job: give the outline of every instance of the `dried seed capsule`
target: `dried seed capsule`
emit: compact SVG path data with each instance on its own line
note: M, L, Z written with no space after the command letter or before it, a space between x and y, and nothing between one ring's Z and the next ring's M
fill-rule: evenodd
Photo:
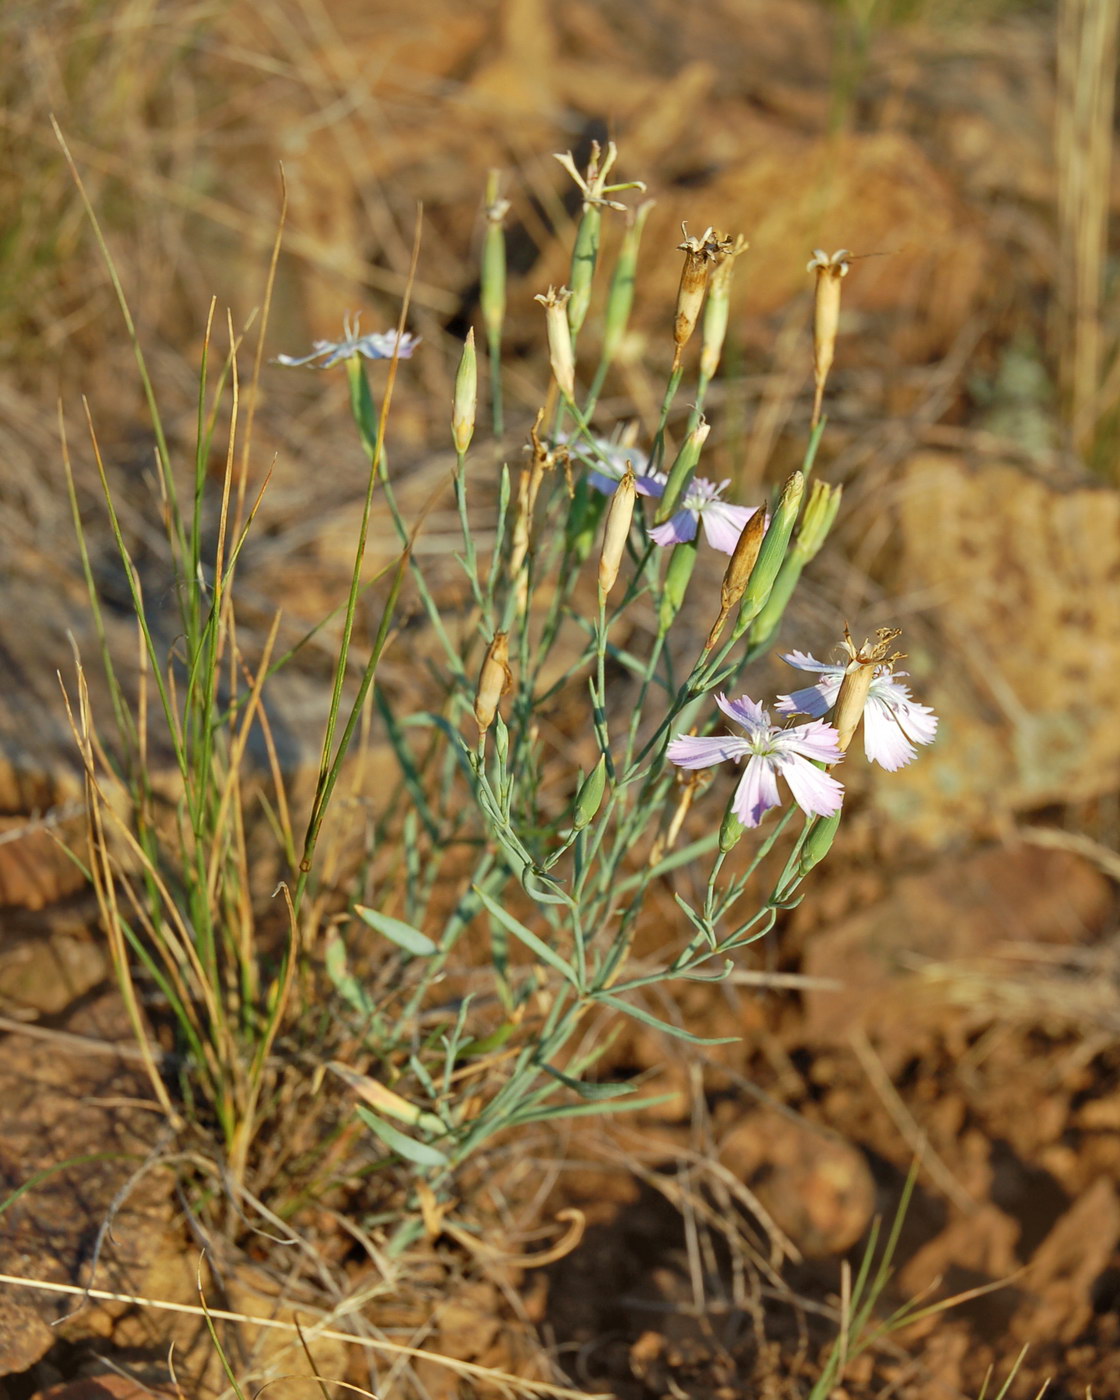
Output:
M630 465L610 499L607 509L603 543L599 562L598 581L600 596L605 598L616 581L629 534L637 497L636 478Z
M861 647L856 648L845 625L844 644L850 658L829 720L838 733L838 747L843 751L847 750L860 724L868 694L878 666L888 662L887 652L891 644L901 633L900 629L877 629L875 644L865 640ZM890 661L901 659L897 653Z
M474 713L481 734L485 734L495 717L500 699L511 688L513 681L509 663L508 633L498 631L494 636L482 664L474 704Z
M721 605L720 612L710 632L705 649L712 650L732 609L740 602L758 558L767 524L765 510L757 509L744 527L726 568L721 587Z
M812 420L813 428L819 421L825 385L833 359L838 326L841 295L841 280L848 272L852 255L849 250L841 249L829 256L817 248L806 269L816 273L814 309L813 346L815 393Z
M537 294L534 299L544 306L546 313L546 325L551 367L558 386L566 399L573 400L575 391L574 372L574 354L566 307L571 294L567 288L554 289L551 285L546 294Z

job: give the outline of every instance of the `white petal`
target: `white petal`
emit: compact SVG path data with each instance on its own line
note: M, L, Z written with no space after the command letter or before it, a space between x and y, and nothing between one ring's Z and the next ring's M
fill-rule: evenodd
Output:
M736 790L732 805L733 812L745 826L757 826L766 811L779 804L780 800L775 776L773 759L755 755L749 761Z
M744 528L758 507L744 507L718 501L714 501L701 510L700 520L707 542L714 548L728 554L733 553Z
M839 762L844 756L839 748L837 731L829 724L815 720L777 733L774 739L775 747L782 753L797 755L813 760L831 763Z
M671 740L666 751L669 759L678 766L690 769L706 768L730 759L738 760L751 751L748 742L741 737L732 735L709 737L682 735Z
M777 761L782 774L789 786L796 802L806 814L828 816L838 811L842 803L843 787L838 781L805 759L791 753L779 757Z

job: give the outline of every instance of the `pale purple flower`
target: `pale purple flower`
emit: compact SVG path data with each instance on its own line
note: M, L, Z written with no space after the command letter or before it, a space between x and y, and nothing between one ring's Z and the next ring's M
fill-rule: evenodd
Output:
M839 762L842 758L833 726L816 720L786 729L772 725L768 712L746 695L731 701L721 694L715 698L721 711L746 731L746 737L730 735L709 738L681 735L671 741L666 751L670 761L686 769L706 768L726 760L748 759L733 800L732 811L745 826L757 826L766 810L780 804L777 777L784 777L797 804L809 815L831 816L841 808L843 785L814 764Z
M939 722L932 709L914 700L908 687L896 678L906 672L893 672L889 664L876 667L864 711L864 746L867 759L893 772L912 761L917 755L916 744L930 744L935 736ZM786 714L803 713L818 719L829 712L835 704L847 664L822 663L807 653L793 651L782 658L800 670L819 673L817 684L778 698L777 711Z
M702 527L707 541L712 547L728 554L733 553L745 525L758 508L734 505L719 498L730 483L730 478L717 485L704 477L694 476L685 491L677 510L667 521L650 529L649 536L658 545L665 547L690 541L695 538L698 527Z
M701 525L708 544L729 555L733 552L744 527L757 508L740 506L725 502L720 497L730 483L729 479L717 484L697 475L689 484L677 510L670 519L648 531L649 536L658 546L666 547L693 540ZM594 489L612 495L629 462L635 474L638 494L660 499L668 480L667 474L659 470L649 470L648 457L635 449L596 439L597 455L592 456L589 449L572 443L572 450L589 465L588 482Z
M606 495L612 495L629 466L634 471L638 495L661 497L668 477L661 471L648 471L648 455L634 448L598 438L594 439L594 450L586 443L569 438L567 441L570 451L588 465L587 481L594 489Z
M395 329L385 332L372 332L362 336L359 332L360 313L356 313L352 322L348 316L344 318L344 335L340 341L315 340L311 354L300 357L277 355L275 363L286 366L313 365L317 368L326 369L355 355L374 360L411 357L420 338L407 333L399 336Z

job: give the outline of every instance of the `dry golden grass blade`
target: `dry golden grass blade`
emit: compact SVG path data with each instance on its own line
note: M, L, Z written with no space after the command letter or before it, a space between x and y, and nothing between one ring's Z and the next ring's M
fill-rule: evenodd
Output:
M306 1328L307 1337L340 1341L393 1356L436 1363L466 1379L509 1388L515 1394L527 1394L553 1400L612 1400L611 1396L518 1376L492 1368L378 1338L369 1338L329 1328ZM298 1339L300 1330L297 1324L281 1319L256 1317L235 1311L175 1302L109 1290L87 1289L75 1285L41 1281L24 1276L0 1273L0 1283L20 1288L85 1297L94 1301L120 1302L138 1307L220 1321L248 1324L256 1328L280 1330Z

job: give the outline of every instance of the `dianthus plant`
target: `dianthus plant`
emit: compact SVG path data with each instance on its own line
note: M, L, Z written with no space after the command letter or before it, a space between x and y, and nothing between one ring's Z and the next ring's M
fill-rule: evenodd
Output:
M374 689L379 713L402 775L377 832L386 857L370 906L359 906L344 942L357 958L359 918L387 940L401 964L396 985L378 1001L364 993L336 946L332 971L386 1072L367 1081L361 1114L383 1147L408 1159L436 1198L448 1198L457 1168L501 1134L545 1118L634 1107L645 1100L625 1084L595 1080L595 1062L610 1037L584 1038L589 1020L627 1016L687 1042L704 1040L649 995L681 979L727 976L737 950L767 933L831 843L843 813L845 769L863 761L846 750L866 704L867 756L893 770L933 738L933 713L913 700L882 646L851 647L836 665L793 650L789 663L816 676L815 684L782 697L764 697L745 672L770 647L801 572L824 542L839 506L839 490L812 478L824 422L809 433L802 465L765 500L741 500L734 484L700 470L711 432L704 406L727 326L732 267L746 244L713 231L688 239L675 319L661 349L668 376L657 415L641 429L601 421L597 400L626 334L646 210L605 196L633 186L603 184L616 152L609 148L580 179L583 201L567 287L540 296L551 376L541 381L541 411L511 447L482 440L473 333L464 348L456 383L450 487L459 517L469 623L444 617L380 452L385 430L366 379L370 354L412 358L393 372L408 374L436 347L404 337L356 336L314 348L319 366L344 358L358 427L442 661L442 677L426 711L404 714L388 690ZM481 305L495 419L502 401L503 201L494 189L486 232ZM596 279L602 218L627 219L613 273L601 290ZM725 572L719 597L699 598L688 587L702 550ZM675 918L666 921L662 887L673 886ZM488 972L477 967L480 934L488 951ZM696 330L698 370L688 370Z

